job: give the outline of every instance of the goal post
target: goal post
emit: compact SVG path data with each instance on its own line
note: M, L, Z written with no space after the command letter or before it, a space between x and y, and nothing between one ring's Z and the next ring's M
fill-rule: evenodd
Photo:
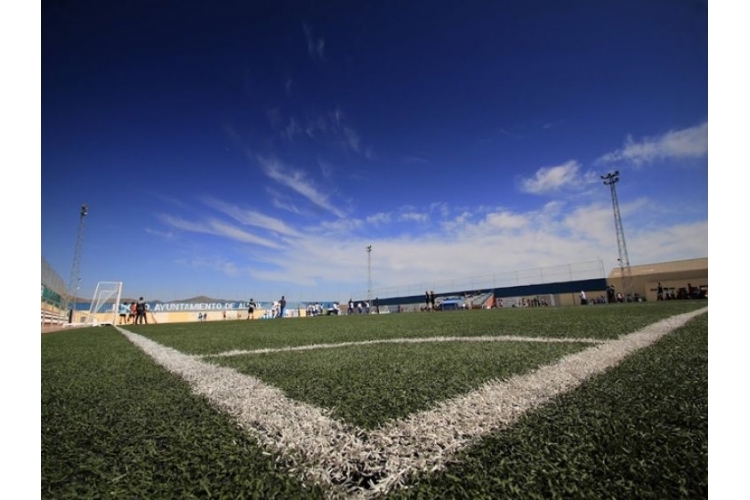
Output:
M91 304L88 316L85 318L84 323L92 325L105 324L109 324L116 325L122 289L122 282L98 282Z

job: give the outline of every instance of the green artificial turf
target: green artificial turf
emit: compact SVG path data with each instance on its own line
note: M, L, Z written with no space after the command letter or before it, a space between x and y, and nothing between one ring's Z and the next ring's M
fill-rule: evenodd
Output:
M41 497L47 499L98 499L285 498L321 498L320 488L306 489L270 456L266 455L224 415L214 410L204 400L192 396L186 385L160 368L112 328L92 328L42 336L42 468Z
M321 498L325 493L318 487L302 485L299 470L290 470L284 460L262 450L228 417L191 393L186 383L162 369L112 327L66 331L42 337L42 468L41 497L46 499ZM418 476L410 490L392 492L389 496L416 498L606 498L707 498L707 356L708 320L705 314L614 368L522 418L514 427L490 436L455 457L445 471ZM432 405L435 401L470 390L486 379L522 372L588 346L581 343L482 342L390 344L211 358L273 382L294 397L334 409L336 416L369 427ZM611 339L672 315L707 306L707 302L676 301L672 303L365 316L217 322L129 327L134 331L187 353L215 353L233 350L406 337L510 335Z
M420 477L417 485L406 491L393 493L392 498L536 499L708 499L708 316L702 315L653 346L626 359L622 364L535 412L529 414L512 428L488 438L456 457L453 464L441 473Z
M281 388L287 396L318 406L333 409L333 416L365 428L373 428L389 419L403 418L412 413L432 407L437 402L467 392L492 379L504 379L519 373L524 373L542 364L550 363L563 356L587 348L591 344L575 343L500 342L442 342L415 344L383 344L319 350L249 355L224 358L212 358L211 362L232 367L243 373L255 376L269 384Z
M371 315L331 316L261 320L235 320L156 325L128 325L127 329L185 353L198 354L214 354L231 350L241 350L380 339L444 336L510 335L613 339L670 316L690 311L707 305L706 301L668 301L656 303L636 303L571 307L509 308L504 309Z

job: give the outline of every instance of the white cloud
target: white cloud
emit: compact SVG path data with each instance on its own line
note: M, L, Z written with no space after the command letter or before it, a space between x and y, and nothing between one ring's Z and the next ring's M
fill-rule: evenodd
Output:
M281 234L292 236L298 236L299 232L285 223L285 222L277 218L271 217L256 211L248 209L244 209L232 204L227 203L213 198L205 198L201 201L206 205L231 217L243 225L249 225L261 228Z
M345 148L349 148L356 152L360 152L360 138L358 134L354 130L349 127L344 127L343 132L345 139Z
M423 223L429 221L429 215L424 212L404 212L399 215L398 218L399 221L407 221Z
M313 60L324 62L326 60L324 51L325 47L325 40L321 37L317 39L313 37L312 31L312 27L306 24L303 24L303 32L304 30L307 45L308 53Z
M302 131L302 129L299 125L294 117L291 117L288 123L283 132L284 137L291 142L295 136L299 135Z
M515 214L506 211L502 212L489 214L486 217L486 223L495 228L503 230L508 229L519 229L527 226L529 222L528 217L523 215Z
M676 159L700 158L708 154L708 124L705 122L699 125L678 131L670 131L660 136L643 138L639 141L634 141L630 135L626 138L623 148L606 154L598 159L597 163L604 163L625 162L637 166L651 163L655 161L669 158Z
M536 194L559 190L566 187L579 186L582 181L578 174L580 165L576 160L571 160L563 164L556 166L540 168L532 178L525 178L520 180L519 187L521 191Z
M166 214L162 214L158 217L163 223L174 229L190 232L208 234L226 238L243 243L247 243L277 249L282 248L279 244L268 239L252 234L225 222L215 219L211 219L201 222L195 222L187 221L179 217Z
M380 225L387 224L391 222L391 215L388 213L381 212L367 217L366 220L368 224L376 225Z
M442 291L508 286L547 279L573 279L608 273L617 263L618 252L611 205L603 201L574 204L570 200L549 202L534 210L516 211L503 207L465 207L455 210L442 203L426 207L404 207L391 213L378 212L359 219L342 218L322 221L304 228L290 226L272 252L252 251L247 260L237 257L214 267L230 275L241 271L254 278L254 293L260 300L264 290L287 290L289 300L346 300L350 294L363 296L367 288L367 258L364 247L372 245L373 292L381 297L421 293L427 288ZM631 265L707 256L708 222L700 219L690 222L680 221L674 224L654 223L653 201L645 198L620 205L626 233ZM236 241L259 244L255 236L231 225L214 220L191 222L163 215L162 221L172 229L209 233ZM227 207L216 201L213 205L238 220L256 223L272 231L276 219L267 215ZM369 230L374 224L393 225L404 224L405 232L394 230L386 237L373 237ZM412 221L423 223L419 231L413 230Z
M307 177L303 171L290 169L277 160L258 157L257 159L267 176L280 184L285 186L302 196L315 205L339 217L344 217L345 213L330 202L327 195L321 193Z

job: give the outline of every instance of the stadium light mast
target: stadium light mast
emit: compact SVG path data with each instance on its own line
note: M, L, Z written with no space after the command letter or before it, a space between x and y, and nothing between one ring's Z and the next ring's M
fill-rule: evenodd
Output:
M618 260L619 264L622 282L626 297L633 295L633 283L632 276L626 244L624 232L615 185L619 180L619 170L600 177L604 184L610 187L614 216L619 256Z
M83 242L83 234L85 217L88 215L88 208L86 204L83 204L80 209L80 215L76 241L72 267L68 287L68 299L67 304L69 312L68 322L71 323L73 318L74 300L76 296L80 280L80 267Z
M368 257L368 285L367 298L368 304L371 304L372 281L371 274L371 257L372 245L367 245L366 249Z

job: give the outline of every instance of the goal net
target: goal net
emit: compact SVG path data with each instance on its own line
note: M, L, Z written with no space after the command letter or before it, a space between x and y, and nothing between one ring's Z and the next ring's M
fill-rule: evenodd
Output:
M118 310L121 296L122 286L122 282L98 282L91 304L88 316L84 320L84 324L95 325L117 324Z

